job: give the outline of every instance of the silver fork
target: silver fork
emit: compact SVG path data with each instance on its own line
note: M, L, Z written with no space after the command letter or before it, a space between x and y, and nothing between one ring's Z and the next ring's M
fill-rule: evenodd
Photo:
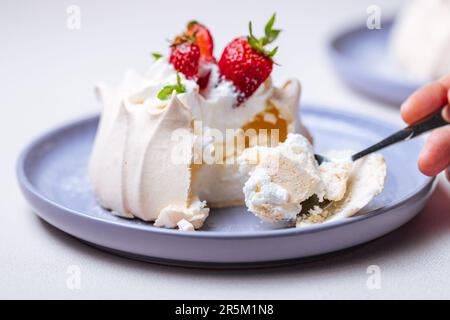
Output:
M430 130L450 124L443 117L442 112L445 107L430 116L394 133L386 138L367 148L354 154L350 157L351 161L355 161L367 155L382 149L391 145L402 141L406 141L416 137ZM315 154L315 158L319 165L324 162L334 161L333 160L325 156L319 154Z

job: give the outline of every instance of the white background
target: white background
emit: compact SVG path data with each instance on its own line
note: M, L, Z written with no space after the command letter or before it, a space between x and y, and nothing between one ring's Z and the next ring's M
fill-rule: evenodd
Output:
M252 298L450 298L450 214L449 210L450 196L448 185L442 180L426 209L412 222L386 237L345 253L316 262L283 268L241 271L209 271L159 266L120 258L88 247L37 218L22 197L15 180L14 165L20 149L40 132L63 122L99 111L93 93L93 85L100 80L117 84L127 66L143 71L150 61L149 52L167 50L167 39L178 33L186 22L194 18L209 26L215 38L217 56L231 38L246 33L249 18L260 28L273 11L277 12L277 25L284 29L279 41L277 60L282 66L276 68L274 77L279 82L286 76L296 76L301 80L304 90L302 100L372 115L394 123L401 123L397 108L374 102L352 92L337 79L326 56L326 43L333 33L349 25L365 23L367 7L371 4L379 4L385 17L392 15L403 1L355 1L260 1L176 1L5 1L0 1L0 147L0 298ZM73 3L81 8L81 30L71 31L66 27L67 7ZM381 290L368 290L366 268L373 263L381 268ZM81 290L69 290L66 285L67 267L77 265L81 272Z

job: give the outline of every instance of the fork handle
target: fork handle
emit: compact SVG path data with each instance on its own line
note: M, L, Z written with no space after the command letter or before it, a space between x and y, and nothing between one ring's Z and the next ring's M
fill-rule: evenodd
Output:
M442 112L443 108L430 116L412 125L408 126L403 129L398 131L379 142L351 156L352 161L355 161L369 154L401 141L405 141L411 139L420 135L430 130L450 124L443 117ZM448 105L445 107L449 107Z

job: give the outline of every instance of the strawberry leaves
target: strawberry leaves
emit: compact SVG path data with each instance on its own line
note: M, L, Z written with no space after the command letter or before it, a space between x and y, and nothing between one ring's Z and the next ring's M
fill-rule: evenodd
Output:
M158 99L163 100L169 100L172 95L174 91L178 94L184 93L186 92L186 88L181 82L181 78L178 72L177 75L177 83L174 85L167 85L162 88L157 95Z
M264 31L265 29L265 36L267 43L268 44L274 41L278 36L281 31L280 29L273 29L273 27L275 20L276 16L275 13L274 13L266 25Z
M176 37L172 42L170 46L171 47L175 47L186 42L195 43L195 34L191 35L189 35L185 33L183 33L183 34Z
M275 41L281 31L280 29L275 29L273 28L275 21L276 16L275 12L267 23L264 30L265 34L262 38L257 38L253 35L252 24L250 20L249 25L249 36L246 38L251 47L257 51L270 58L273 58L279 48L277 47L269 51L263 47Z

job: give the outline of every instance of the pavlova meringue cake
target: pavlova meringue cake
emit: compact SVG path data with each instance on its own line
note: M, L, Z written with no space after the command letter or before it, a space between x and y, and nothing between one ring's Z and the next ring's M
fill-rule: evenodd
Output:
M321 170L311 158L311 138L299 119L300 82L293 78L278 88L270 78L277 48L267 49L279 35L280 30L274 29L275 14L265 26L263 38L254 37L250 23L249 36L236 38L227 45L218 61L213 57L213 40L208 29L198 22L190 22L184 32L173 41L168 57L154 53L155 60L144 74L128 71L120 85L114 89L102 83L95 88L103 109L89 167L89 174L98 203L116 215L154 222L154 226L184 230L200 229L212 208L224 207L247 204L250 211L270 219L280 207L280 214L295 218L302 210L302 203L315 194L337 201L343 198L352 176L349 163L338 170L343 177L316 173ZM282 200L276 200L273 212L262 213L252 192L258 193L255 180L260 178L246 157L260 148L266 148L268 154L274 153L286 154L290 160L304 164L305 168L295 173L299 180ZM273 185L288 177L277 179L272 171ZM297 150L295 144L301 144L302 151ZM287 187L280 182L280 188ZM291 146L298 151L290 151Z
M169 228L195 229L200 228L209 211L208 207L222 207L245 204L242 189L247 176L239 171L236 159L243 150L234 147L236 139L242 138L246 147L258 144L258 138L271 137L273 132L279 134L270 142L274 144L284 140L288 132L301 132L307 135L298 118L300 91L299 81L293 78L280 87L274 87L270 77L273 63L272 56L275 52L266 52L262 43L268 44L275 40L280 30L273 29L273 17L264 37L259 39L253 36L238 38L228 45L217 64L212 54L213 42L208 29L196 22L189 23L185 32L174 40L169 57L159 56L142 76L129 70L119 87L111 88L103 84L97 86L97 92L103 107L102 114L90 164L90 177L99 203L113 213L128 218L136 217L146 221L155 221L154 225ZM256 137L245 135L249 128L257 132ZM246 39L252 39L257 50L250 46ZM184 151L179 155L173 155L177 149Z
M450 0L412 0L405 7L396 18L390 40L390 51L394 58L403 69L417 79L426 81L435 79L450 73Z

